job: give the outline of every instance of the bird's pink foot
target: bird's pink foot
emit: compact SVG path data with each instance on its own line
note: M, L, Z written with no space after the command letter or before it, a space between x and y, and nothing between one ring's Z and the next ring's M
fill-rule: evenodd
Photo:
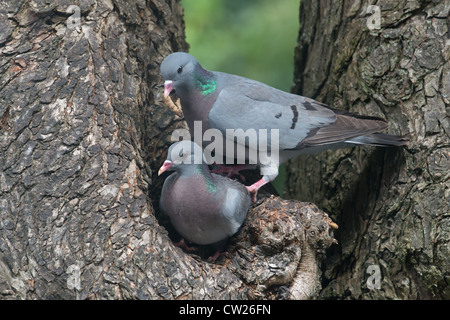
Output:
M238 176L241 180L241 181L245 182L245 178L241 173L240 175L240 171L245 170L246 166L245 164L232 165L214 164L220 168L212 170L210 171L213 173L226 173L228 178L232 178L236 176Z
M247 190L249 191L252 196L252 201L254 204L257 200L257 193L260 188L269 182L263 179L260 179L260 180L250 186L246 186Z
M195 247L191 247L187 245L184 239L182 239L178 242L174 242L173 245L182 249L187 252L193 252L197 250Z
M219 258L217 257L224 256L228 256L228 252L224 251L222 252L219 248L212 256L208 258L208 261L210 262L214 262Z

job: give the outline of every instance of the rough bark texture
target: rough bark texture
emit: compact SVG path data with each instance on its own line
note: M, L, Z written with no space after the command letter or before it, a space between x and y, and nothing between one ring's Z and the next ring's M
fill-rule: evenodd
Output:
M163 179L156 177L157 169L163 162L173 129L186 125L160 101L162 79L158 68L164 57L173 51L186 50L181 6L176 0L81 0L77 1L11 0L0 2L0 299L116 299L309 298L315 296L320 285L319 263L325 249L333 243L333 225L327 215L311 204L272 198L263 199L252 209L242 231L231 241L229 258L213 264L173 246L170 234L157 217L157 203Z
M397 134L411 133L411 142L407 148L372 148L364 147L328 152L291 161L288 170L287 190L291 197L305 201L311 201L330 214L340 227L336 235L339 245L331 248L323 265L325 275L320 298L450 299L450 213L449 206L450 184L450 123L449 119L450 91L450 3L446 1L428 1L302 0L300 12L301 29L296 50L295 92L311 97L335 107L358 113L383 117L390 122L389 132ZM380 26L376 25L376 8L368 7L375 4L380 10Z

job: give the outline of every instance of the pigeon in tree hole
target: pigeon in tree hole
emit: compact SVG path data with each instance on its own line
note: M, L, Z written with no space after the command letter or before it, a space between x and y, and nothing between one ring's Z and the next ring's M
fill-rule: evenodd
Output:
M251 195L244 185L221 175L211 173L203 158L202 148L192 141L184 140L170 145L167 158L159 170L158 176L167 170L175 170L164 182L160 199L160 208L170 219L173 226L183 238L195 244L206 245L215 244L218 250L209 260L215 260L220 252L220 248L227 239L237 232L244 221L251 203Z

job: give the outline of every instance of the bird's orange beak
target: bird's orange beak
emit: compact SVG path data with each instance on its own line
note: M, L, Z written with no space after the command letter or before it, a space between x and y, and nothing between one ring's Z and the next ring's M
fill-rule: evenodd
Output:
M164 172L168 170L173 164L173 162L169 160L165 160L163 164L160 168L158 172L158 176L162 174Z
M165 80L164 87L164 96L167 97L169 96L172 90L173 86L173 81L169 80L167 80L166 82Z

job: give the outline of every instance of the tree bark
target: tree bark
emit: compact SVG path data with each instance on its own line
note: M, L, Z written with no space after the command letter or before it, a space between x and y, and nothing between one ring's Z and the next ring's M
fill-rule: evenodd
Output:
M320 298L387 299L450 299L450 217L449 213L450 177L450 123L449 119L450 91L450 5L448 1L364 1L302 0L300 12L301 27L296 52L295 86L292 91L311 97L335 107L358 113L383 117L390 123L389 132L396 134L411 134L409 146L402 148L387 148L359 147L295 159L287 166L288 194L293 198L314 202L329 214L340 226L336 236L340 246L332 246L323 265L325 275Z
M157 204L163 180L155 174L165 157L172 131L186 124L161 102L162 80L158 65L172 51L185 51L183 12L179 2L174 0L80 0L73 6L71 1L17 0L0 4L0 212L0 299L129 299L314 298L320 287L319 264L326 250L333 242L334 223L312 204L267 197L253 207L241 231L230 242L228 258L218 263L210 263L198 255L186 253L173 245L171 239L176 236L159 216Z

